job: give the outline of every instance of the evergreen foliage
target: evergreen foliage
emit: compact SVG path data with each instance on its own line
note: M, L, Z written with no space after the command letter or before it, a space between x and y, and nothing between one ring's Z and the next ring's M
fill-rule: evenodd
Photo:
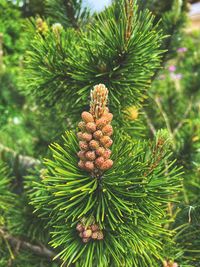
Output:
M129 0L112 1L111 5L101 12L93 14L89 8L84 7L81 0L40 1L40 6L37 0L23 1L19 3L3 0L0 4L0 33L3 33L3 42L0 35L0 159L7 163L0 163L0 267L11 266L17 267L32 266L117 267L194 267L200 264L200 237L199 223L200 213L199 190L200 150L199 91L199 33L190 33L181 31L187 22L188 0L137 1ZM94 114L97 108L89 109L89 100L91 89L98 83L105 84L109 91L109 98L107 112L114 115L112 122L98 121ZM98 166L96 161L98 158L97 145L105 150ZM101 165L109 156L109 165L104 170ZM99 109L104 98L100 93L101 97L95 102ZM92 116L92 123L84 120L83 112L86 116ZM99 135L108 136L102 140L97 138L96 130L100 131ZM80 114L85 128L80 130ZM37 15L27 21L23 18L30 15ZM112 146L106 151L105 147L108 140ZM104 132L102 125L110 126ZM83 136L89 141L82 140ZM93 147L90 143L92 137ZM85 163L80 164L80 159Z

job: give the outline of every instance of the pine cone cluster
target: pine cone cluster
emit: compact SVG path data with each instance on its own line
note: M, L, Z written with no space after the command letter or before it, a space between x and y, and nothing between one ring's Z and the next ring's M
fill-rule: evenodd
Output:
M91 93L90 113L85 111L81 114L82 120L78 125L80 131L77 135L79 142L80 151L78 152L78 156L80 160L78 164L79 167L95 174L98 174L102 172L111 168L114 162L110 159L111 153L110 148L113 142L111 138L113 133L113 129L111 123L113 117L112 112L111 114L106 106L107 102L108 89L103 85L101 84L94 87L94 89Z
M99 225L94 223L89 226L85 226L84 223L81 222L77 224L76 229L79 233L79 235L84 243L88 243L91 239L96 240L103 240L104 236L102 230L100 230Z
M176 262L170 261L164 261L163 263L163 267L178 267L178 264Z

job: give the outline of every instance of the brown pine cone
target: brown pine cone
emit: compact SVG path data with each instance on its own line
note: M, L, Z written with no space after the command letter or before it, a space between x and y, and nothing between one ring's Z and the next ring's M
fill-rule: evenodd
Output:
M92 141L92 134L88 133L85 132L84 134L83 132L81 138L82 136L82 140L89 142L91 139Z
M93 133L93 137L98 140L103 137L103 134L101 130L98 130Z
M95 140L91 140L89 143L89 147L94 150L98 149L99 147L99 142Z
M97 120L96 119L96 123L97 129L101 129L105 126L107 125L107 121L106 118L103 117L101 118Z
M92 161L96 159L96 155L94 151L87 151L85 154L85 158L90 161Z
M111 146L113 142L112 139L108 136L103 136L100 140L100 142L103 146L107 148Z
M97 239L99 240L103 240L104 236L102 231L98 231L97 234Z
M107 159L103 164L98 167L103 171L110 169L113 165L113 161L111 159Z
M83 238L83 232L80 232L79 235L79 237Z
M91 224L91 229L94 233L95 232L99 230L99 226L97 224L93 224L92 226Z
M107 113L103 115L103 117L107 122L107 124L111 122L113 118L113 114L111 113Z
M91 133L94 133L96 130L96 124L93 122L88 122L86 125L86 130Z
M76 227L76 230L80 232L84 231L83 230L83 225L80 223L78 223Z
M91 237L93 238L91 239L97 239L98 237L98 232L93 232Z
M85 154L85 152L83 151L79 151L77 154L79 158L83 161L86 159Z
M94 169L94 163L91 161L86 161L85 164L85 169L88 171L93 171Z
M77 138L80 140L84 140L82 138L82 132L78 132L77 134Z
M111 155L111 153L112 153L110 149L106 149L102 156L106 159L109 159Z
M85 112L82 112L81 116L84 122L88 123L89 122L94 122L94 118L93 118L92 114L89 113L89 112L83 111Z
M85 169L85 164L81 159L78 163L79 168L84 169Z
M103 157L98 157L95 161L95 165L100 168L104 162L105 161Z
M103 147L99 147L96 151L96 154L99 156L103 156L105 152L105 149Z
M79 144L80 149L86 151L89 149L88 143L85 141L80 141Z
M109 125L104 126L102 130L103 134L109 136L111 136L113 134L113 130L112 126L108 124Z
M87 231L86 229L83 233L83 238L88 238L92 236L92 230L88 229Z
M86 123L82 121L80 122L79 122L78 126L81 131L85 131L86 130L85 126L86 128Z

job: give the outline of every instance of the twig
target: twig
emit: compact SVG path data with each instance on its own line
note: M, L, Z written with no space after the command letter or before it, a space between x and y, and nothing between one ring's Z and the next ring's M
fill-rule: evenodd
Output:
M3 67L3 33L0 33L0 73L2 71Z
M128 0L126 4L127 21L127 22L125 34L125 38L126 42L128 42L131 36L132 29L132 25L133 13L134 0Z
M169 133L172 139L173 150L174 148L175 150L175 143L173 134L172 129L170 123L170 122L167 115L162 107L162 105L158 96L155 97L155 102L157 105L160 111L161 115L162 115L167 127Z
M24 156L15 152L14 150L5 146L1 144L0 145L0 158L2 158L7 154L13 159L19 158L18 159L18 161L21 168L26 170L34 167L40 164L40 162L39 160L29 156Z
M35 245L21 239L10 234L5 230L1 228L0 229L0 235L4 240L8 241L11 246L14 247L26 249L31 251L35 254L48 258L49 260L53 260L56 255L54 252L43 245ZM59 263L63 263L61 259L60 258L56 258Z
M174 130L173 133L174 138L175 136L182 127L184 123L184 120L188 115L191 110L192 106L192 101L190 101L188 107L185 112L182 119Z
M154 137L156 135L156 131L155 127L152 122L145 110L143 108L143 113L149 127Z

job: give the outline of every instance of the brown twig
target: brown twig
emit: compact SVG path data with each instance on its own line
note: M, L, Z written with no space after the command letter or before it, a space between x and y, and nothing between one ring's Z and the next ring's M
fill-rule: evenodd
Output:
M20 248L32 251L33 253L37 255L42 256L50 260L53 260L56 255L54 252L43 245L38 245L32 244L29 242L23 240L10 234L5 230L1 228L0 229L0 237L1 237L5 240L13 247L18 249L19 250ZM56 258L59 263L62 263L62 261L60 258Z
M127 22L125 34L125 39L127 43L129 39L130 39L132 30L132 24L133 14L134 0L128 0L126 4L127 21Z
M152 132L153 136L157 135L156 134L156 129L148 115L144 109L143 108L143 113L147 123L149 127L151 132Z
M172 140L172 144L174 151L175 149L175 142L172 130L170 123L170 122L166 113L163 108L159 97L157 95L155 98L155 102L157 105L161 114L162 115L169 133Z
M184 123L185 117L186 119L188 115L191 110L192 106L192 101L190 101L188 107L185 112L182 119L174 130L173 133L174 138L178 132L182 127Z
M18 161L21 168L25 170L32 168L40 164L40 162L39 160L29 156L25 156L17 153L12 149L7 147L2 144L0 144L0 158L9 158L14 159L18 158Z

